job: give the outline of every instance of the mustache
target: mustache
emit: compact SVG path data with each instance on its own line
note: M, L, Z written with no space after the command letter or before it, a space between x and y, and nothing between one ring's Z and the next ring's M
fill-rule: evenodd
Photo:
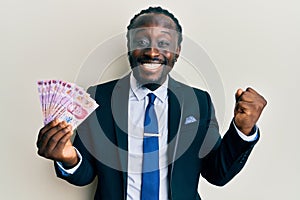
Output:
M142 58L138 58L137 61L137 62L142 63L156 63L165 64L166 66L167 62L166 59L154 58L148 58L140 57Z

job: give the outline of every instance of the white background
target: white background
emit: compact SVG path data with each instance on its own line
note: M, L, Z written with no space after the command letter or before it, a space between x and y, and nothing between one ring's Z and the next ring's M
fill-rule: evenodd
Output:
M38 156L35 143L38 131L42 125L42 118L36 85L36 80L53 78L74 81L82 63L96 46L114 35L124 32L132 16L150 5L160 5L167 8L177 16L183 27L184 34L203 47L215 64L222 79L226 96L225 121L226 128L232 117L235 91L240 87L252 86L266 97L268 104L258 124L261 129L261 138L241 173L227 185L221 188L213 186L202 179L199 188L202 198L210 200L220 199L229 200L241 199L245 200L276 199L299 199L299 173L300 165L297 145L299 141L299 80L300 26L299 1L259 0L196 1L181 0L171 1L156 1L134 0L127 1L39 0L0 0L0 45L1 93L0 116L1 129L0 150L1 154L0 199L57 199L92 199L94 191L93 185L81 188L73 186L55 177L53 163Z

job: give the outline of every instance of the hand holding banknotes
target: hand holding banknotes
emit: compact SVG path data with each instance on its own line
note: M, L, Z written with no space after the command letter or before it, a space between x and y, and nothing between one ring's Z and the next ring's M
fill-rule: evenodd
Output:
M72 144L70 139L73 133L72 129L72 125L68 124L64 121L60 122L58 119L54 119L53 121L46 125L39 131L37 143L38 150L38 154L43 157L56 161L62 162L66 168L75 166L78 162L77 154Z
M78 160L76 151L73 147L70 139L73 133L73 130L87 118L99 105L80 87L73 83L69 83L61 80L42 80L37 82L40 101L43 115L44 127L39 132L37 141L38 153L41 156L52 160L62 162L65 167L71 167L77 164Z

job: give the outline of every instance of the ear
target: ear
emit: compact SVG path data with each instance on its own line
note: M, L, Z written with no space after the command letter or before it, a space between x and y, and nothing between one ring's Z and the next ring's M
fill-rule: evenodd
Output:
M180 54L181 49L181 45L178 45L177 49L176 47L176 53L175 51L176 56L175 54L176 60L176 62Z

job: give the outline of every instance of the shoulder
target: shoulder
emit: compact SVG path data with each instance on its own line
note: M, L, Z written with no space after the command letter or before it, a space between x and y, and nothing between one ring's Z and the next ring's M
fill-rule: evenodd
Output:
M118 81L120 79L115 79L117 80L114 80L107 82L99 84L92 86L89 87L87 91L90 94L94 92L96 92L96 90L108 90L112 88L114 88L114 87Z
M102 105L105 102L110 102L110 98L112 95L112 93L116 84L117 84L118 80L112 80L114 81L105 82L107 83L102 83L97 85L91 86L87 89L87 93L91 95L89 96L92 97L99 105L100 101Z
M198 100L205 101L209 101L210 103L211 99L209 93L207 91L194 87L190 86L186 84L173 79L174 78L170 78L170 87L173 88L177 88L182 92L185 99L188 99L192 97L190 96L195 96Z
M88 93L92 95L93 93L93 96L97 96L101 94L106 94L104 95L110 94L112 93L115 87L123 86L125 85L129 85L129 77L127 74L125 77L118 79L113 80L103 83L92 86L89 87L87 91Z

